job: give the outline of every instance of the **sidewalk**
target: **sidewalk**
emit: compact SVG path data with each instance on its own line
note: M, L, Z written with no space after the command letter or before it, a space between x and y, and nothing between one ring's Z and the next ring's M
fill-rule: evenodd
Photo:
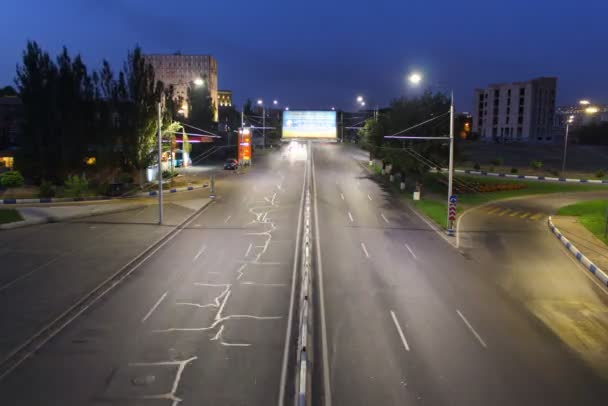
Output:
M577 216L553 216L552 220L554 224L569 241L585 256L598 267L603 270L608 270L608 246L598 239L579 222Z
M116 204L101 204L60 206L44 207L13 207L20 213L24 220L0 225L0 230L12 229L31 225L62 221L96 215L115 213L141 208L145 206L143 203L118 203Z

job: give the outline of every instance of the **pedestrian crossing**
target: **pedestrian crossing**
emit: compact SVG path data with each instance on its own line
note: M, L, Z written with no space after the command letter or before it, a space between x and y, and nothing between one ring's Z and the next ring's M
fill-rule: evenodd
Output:
M547 217L545 213L527 210L518 209L501 206L493 205L482 207L481 211L488 215L493 215L498 217L511 218L520 220L533 221L537 221Z

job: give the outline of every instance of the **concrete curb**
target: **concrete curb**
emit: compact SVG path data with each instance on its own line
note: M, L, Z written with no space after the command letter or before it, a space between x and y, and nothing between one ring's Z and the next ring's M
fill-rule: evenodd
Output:
M550 216L548 220L548 225L552 232L560 241L580 263L600 281L604 286L608 287L608 275L602 270L598 267L580 252L560 231L553 223Z
M118 213L125 211L134 210L147 206L143 204L131 205L127 207L123 206L110 208L106 210L100 210L95 212L81 213L63 216L51 216L20 221L18 222L8 223L0 225L0 230L6 230L48 223L59 222L98 215Z
M152 197L158 195L157 191L150 191L148 192L142 192L125 197L115 197L101 196L82 198L48 198L26 199L0 199L0 205L29 204L33 203L36 204L70 202L89 202L93 203L101 201L116 200L127 199L135 197ZM163 194L167 194L202 189L209 187L208 183L200 186L190 186L177 188L165 189L163 190Z
M552 177L536 176L524 175L510 174L489 172L483 171L471 170L455 169L454 171L457 173L461 173L481 176L502 177L516 179L529 180L533 180L551 182L581 183L602 184L608 184L608 180L581 179L563 178ZM447 169L441 169L442 172L447 172Z

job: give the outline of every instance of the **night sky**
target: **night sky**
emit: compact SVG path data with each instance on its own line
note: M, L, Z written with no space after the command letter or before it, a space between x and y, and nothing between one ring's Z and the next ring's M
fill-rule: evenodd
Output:
M436 84L436 89L455 88L457 110L468 110L472 107L473 89L490 83L518 81L544 75L558 77L558 104L572 103L583 97L608 104L608 3L604 0L571 1L557 0L471 0L451 1L315 0L301 1L279 0L260 1L228 0L205 1L113 0L8 0L2 2L0 32L0 85L12 84L16 65L27 40L36 40L54 56L64 44L72 52L81 52L89 68L97 68L104 57L117 69L128 51L137 43L148 53L210 53L218 60L219 88L232 90L239 106L246 98L276 99L292 108L354 108L356 95L363 94L370 105L385 104L393 98L418 92L408 87L405 76L415 68L424 73L427 85Z

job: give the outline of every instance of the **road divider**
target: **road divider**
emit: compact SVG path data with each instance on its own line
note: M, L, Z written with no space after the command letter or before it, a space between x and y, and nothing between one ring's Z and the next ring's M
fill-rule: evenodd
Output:
M608 287L608 276L605 271L601 269L592 262L577 249L561 232L553 223L551 216L548 219L548 225L552 232L558 239L575 258L579 262L592 274L603 284L601 285Z

